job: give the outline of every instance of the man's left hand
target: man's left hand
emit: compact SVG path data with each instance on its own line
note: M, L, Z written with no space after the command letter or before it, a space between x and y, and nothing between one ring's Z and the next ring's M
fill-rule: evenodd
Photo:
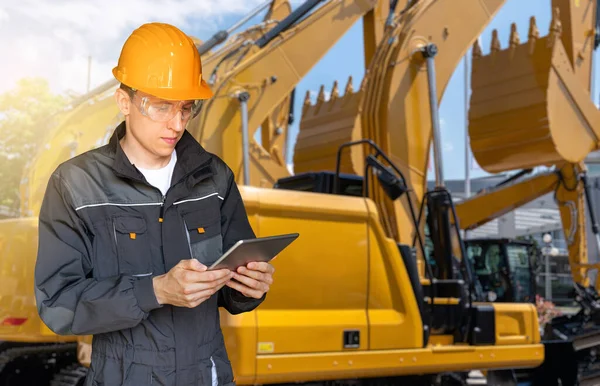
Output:
M273 281L273 274L275 270L271 264L264 262L252 262L244 266L238 268L236 273L234 272L233 280L228 281L226 285L238 291L247 297L259 299L267 292L268 292Z

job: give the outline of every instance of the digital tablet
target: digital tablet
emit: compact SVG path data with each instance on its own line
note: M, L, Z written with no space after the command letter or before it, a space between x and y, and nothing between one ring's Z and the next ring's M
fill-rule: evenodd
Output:
M224 254L207 269L211 270L227 268L235 272L239 266L244 266L251 262L268 262L294 241L300 235L296 232L291 234L287 234L249 239L240 240L235 244Z

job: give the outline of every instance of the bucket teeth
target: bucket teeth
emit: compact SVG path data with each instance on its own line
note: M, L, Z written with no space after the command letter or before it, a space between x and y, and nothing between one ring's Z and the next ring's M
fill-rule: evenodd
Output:
M325 101L325 94L324 85L321 85L319 91L317 98L317 103L321 102L321 103Z
M536 43L540 36L540 34L539 30L537 26L536 20L534 16L533 15L530 19L530 24L528 34L529 54L532 55L535 49Z
M306 110L311 104L310 90L307 90L305 96L303 104L303 114Z
M473 45L472 55L473 59L475 59L480 58L483 54L482 55L482 50L479 39L476 39Z
M497 52L501 50L501 46L500 41L498 36L498 32L495 28L492 33L491 50L493 52Z
M332 100L337 99L339 95L338 84L337 80L335 80L332 87L330 99Z
M344 93L347 94L349 94L353 92L353 86L352 82L353 80L352 76L350 76L346 85Z
M553 9L553 14L552 19L550 25L549 38L550 36L550 43L552 44L558 39L560 39L562 32L562 26L560 21L560 17L559 8L557 7Z
M511 29L509 43L510 47L513 48L519 45L520 43L520 38L517 30L517 26L515 22L511 24Z
M539 30L537 26L536 19L533 15L530 19L530 23L529 27L528 36L529 41L535 40L539 38L540 35Z

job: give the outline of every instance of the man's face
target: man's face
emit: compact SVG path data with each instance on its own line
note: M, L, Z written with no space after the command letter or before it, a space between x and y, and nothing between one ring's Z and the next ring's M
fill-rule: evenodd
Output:
M186 125L190 118L193 104L193 101L167 101L139 91L136 91L132 96L126 93L128 100L128 134L140 145L148 152L158 157L169 157L183 134Z

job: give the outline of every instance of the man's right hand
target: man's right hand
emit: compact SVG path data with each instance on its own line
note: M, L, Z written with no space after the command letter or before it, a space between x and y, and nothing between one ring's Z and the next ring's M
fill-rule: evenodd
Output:
M227 269L207 271L207 267L194 258L181 261L167 273L153 278L154 291L159 304L170 304L176 306L192 308L197 306L209 298L221 288L233 277L233 272Z

